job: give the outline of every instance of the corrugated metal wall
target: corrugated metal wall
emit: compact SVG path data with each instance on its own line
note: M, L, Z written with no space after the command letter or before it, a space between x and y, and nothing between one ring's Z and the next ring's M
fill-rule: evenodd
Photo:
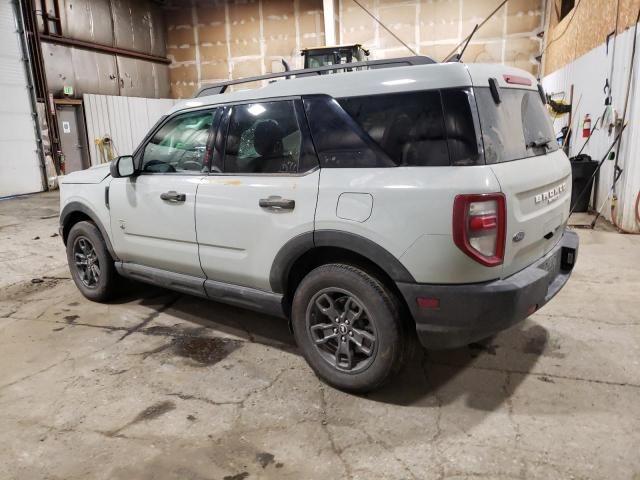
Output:
M176 101L172 99L164 99L85 94L83 100L90 154L91 164L95 165L101 162L101 156L95 140L106 136L110 137L118 155L132 154L135 149L146 134L162 115L166 113Z

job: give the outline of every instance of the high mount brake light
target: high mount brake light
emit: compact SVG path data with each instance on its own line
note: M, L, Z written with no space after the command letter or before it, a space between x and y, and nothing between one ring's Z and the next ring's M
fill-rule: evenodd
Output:
M504 74L503 77L506 83L520 85L532 86L532 82L529 78L515 75L510 75Z
M491 194L479 194L457 195L454 201L453 216L453 235L454 243L467 255L476 261L486 266L497 266L503 263L504 257L506 230L506 205L504 193L493 193Z

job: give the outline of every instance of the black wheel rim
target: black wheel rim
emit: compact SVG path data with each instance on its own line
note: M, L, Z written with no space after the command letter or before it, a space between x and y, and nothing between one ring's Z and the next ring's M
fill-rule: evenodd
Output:
M316 350L326 362L338 370L350 373L358 373L368 368L375 358L377 346L377 334L375 326L367 310L359 299L351 293L345 290L337 288L326 288L315 294L309 303L306 314L307 331Z
M98 258L94 247L90 240L84 236L80 236L75 239L73 246L73 254L75 266L79 278L84 285L89 288L95 288L98 284L100 277L100 267Z

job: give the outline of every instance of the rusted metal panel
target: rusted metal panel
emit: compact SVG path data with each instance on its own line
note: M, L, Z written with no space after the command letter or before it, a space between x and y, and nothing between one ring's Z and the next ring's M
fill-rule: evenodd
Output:
M116 95L118 94L117 73L114 56L82 49L71 48L75 81L76 95L81 95L87 92Z
M154 71L154 77L156 94L155 96L159 98L168 98L170 95L169 68L168 65L152 64Z
M156 3L150 0L60 0L62 35L69 38L161 56L166 56L164 24L164 17L161 7ZM47 14L54 15L53 0L46 0ZM39 23L42 24L42 16L38 15Z
M71 49L69 47L45 43L41 45L47 80L49 90L54 96L58 96L62 94L63 86L75 83L71 53Z
M156 7L157 8L151 8L151 53L160 56L166 56L166 36L165 29L164 14L161 9Z
M76 39L94 42L106 45L113 45L113 34L111 26L111 15L110 0L64 0L64 7L61 11L61 20L63 35Z
M79 96L87 92L107 94L118 94L117 73L114 56L65 46L43 43L42 47L46 73L50 92L57 98L63 97L63 86L74 86L74 96Z
M164 31L164 25L162 13L159 6L149 1L129 0L112 0L113 20L114 18L113 30L115 34L115 46L130 49L141 52L165 56Z
M152 98L157 96L154 75L153 63L147 62L139 61L119 56L117 58L120 80L120 94L125 96L148 97Z
M63 89L65 85L74 87L74 96L78 97L86 93L92 93L108 95L119 95L145 97L169 97L169 91L168 66L155 63L65 46L42 43L43 53L50 92L57 98L63 97Z

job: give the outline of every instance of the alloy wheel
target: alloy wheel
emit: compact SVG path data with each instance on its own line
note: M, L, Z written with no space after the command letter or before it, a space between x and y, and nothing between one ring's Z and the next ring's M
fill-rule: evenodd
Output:
M98 256L92 243L86 236L80 236L75 239L73 247L73 253L75 266L81 281L86 287L95 288L98 284L100 277L100 268Z
M355 373L363 371L372 363L375 356L377 344L377 335L375 327L366 309L360 300L353 294L345 290L337 288L327 288L316 293L309 303L306 314L307 329L315 347L324 360L339 370L350 373Z

